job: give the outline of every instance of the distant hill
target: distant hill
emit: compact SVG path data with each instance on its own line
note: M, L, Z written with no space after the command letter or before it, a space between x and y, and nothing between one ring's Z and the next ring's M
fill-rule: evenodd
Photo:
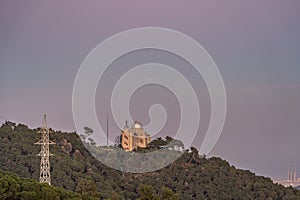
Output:
M51 166L52 185L56 186L90 196L95 196L104 199L203 199L222 199L226 200L245 199L300 199L300 191L275 184L268 178L257 176L249 171L237 169L224 160L215 157L209 158L203 158L199 156L197 149L193 148L189 152L185 151L181 157L170 165L160 170L154 172L139 174L124 173L110 168L104 165L93 157L90 154L85 148L81 140L76 133L64 133L60 131L55 131L50 136L51 140L55 141L57 145L51 145L50 150L54 155L50 158ZM33 144L41 138L36 129L29 129L26 125L7 122L0 127L0 169L12 172L22 177L38 180L40 159L36 155L40 150L40 146ZM144 149L139 151L150 151L161 147L162 140L157 139L152 142L149 149Z

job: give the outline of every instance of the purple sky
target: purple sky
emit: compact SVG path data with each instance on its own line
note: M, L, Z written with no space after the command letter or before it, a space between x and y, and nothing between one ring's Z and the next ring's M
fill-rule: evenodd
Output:
M72 88L77 71L84 58L96 45L113 34L136 27L155 26L174 29L189 35L205 47L218 66L224 80L228 99L228 111L224 129L221 138L209 156L220 156L239 168L249 169L259 174L285 179L287 172L287 164L297 163L300 169L300 156L299 151L300 133L299 129L300 119L300 12L300 1L257 1L191 1L187 3L183 1L119 1L89 1L89 3L82 1L18 1L9 0L0 2L0 115L14 121L27 124L32 128L40 125L43 113L47 113L50 125L55 129L75 131L72 115ZM102 124L108 112L110 93L115 80L125 71L138 64L155 61L169 65L177 69L192 82L201 101L200 105L203 120L194 146L199 147L209 119L209 98L202 79L194 74L192 68L173 54L151 50L132 53L121 58L108 69L106 78L100 81L97 92L96 105L99 119ZM132 101L132 116L147 124L148 116L147 108L152 104L162 101L171 117L163 131L165 135L176 130L178 119L177 103L173 95L163 88L150 86L137 91ZM146 101L141 101L154 90L159 94L157 98L149 96ZM111 123L112 137L118 133L118 128Z

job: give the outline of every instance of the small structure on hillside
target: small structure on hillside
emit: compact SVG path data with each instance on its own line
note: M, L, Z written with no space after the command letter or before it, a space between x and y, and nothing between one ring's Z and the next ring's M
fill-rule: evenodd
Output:
M122 148L126 151L131 151L137 148L146 148L147 146L151 141L151 136L143 129L143 125L140 122L136 121L134 123L131 128L129 128L126 120L126 124L123 130L121 130L121 144Z
M287 180L272 181L275 183L281 184L282 185L286 187L291 187L289 186L296 187L294 188L300 187L300 178L297 178L296 165L296 163L294 167L295 168L288 166L288 169Z

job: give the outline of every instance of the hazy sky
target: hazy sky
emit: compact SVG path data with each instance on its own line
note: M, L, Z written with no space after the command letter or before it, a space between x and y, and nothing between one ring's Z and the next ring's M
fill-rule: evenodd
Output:
M263 1L188 1L122 1L18 1L8 0L0 2L0 115L10 120L27 124L31 127L40 126L43 113L47 113L50 125L55 129L71 131L75 130L72 114L72 90L75 77L82 61L97 44L112 35L125 30L138 27L153 26L175 29L188 35L204 46L216 63L223 77L228 97L228 112L222 136L209 156L220 156L238 167L251 170L259 174L280 178L287 177L287 164L297 163L300 170L300 156L299 152L300 136L300 22L300 0L281 1L277 0ZM111 119L109 103L111 89L120 75L138 64L156 61L174 67L191 81L201 101L200 106L204 114L200 129L193 146L199 147L209 119L209 100L207 90L201 77L195 75L192 68L179 58L169 53L152 50L146 50L131 53L117 60L109 69L104 79L100 81L97 91L96 100L97 115L102 124L107 113L110 117L112 138L120 132ZM131 103L133 117L147 124L149 121L147 108L154 103L162 103L170 116L162 135L172 135L178 125L178 103L167 89L156 86L147 86L137 91ZM148 95L154 91L160 95ZM147 97L147 101L142 101Z

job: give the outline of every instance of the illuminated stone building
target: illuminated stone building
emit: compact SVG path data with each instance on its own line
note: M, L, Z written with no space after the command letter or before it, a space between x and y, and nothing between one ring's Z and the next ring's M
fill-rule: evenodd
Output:
M128 127L127 122L123 130L121 130L121 142L122 148L126 151L131 151L139 147L140 148L146 148L149 143L151 142L151 138L149 134L145 131L144 132L143 125L139 122L135 121L131 128Z

